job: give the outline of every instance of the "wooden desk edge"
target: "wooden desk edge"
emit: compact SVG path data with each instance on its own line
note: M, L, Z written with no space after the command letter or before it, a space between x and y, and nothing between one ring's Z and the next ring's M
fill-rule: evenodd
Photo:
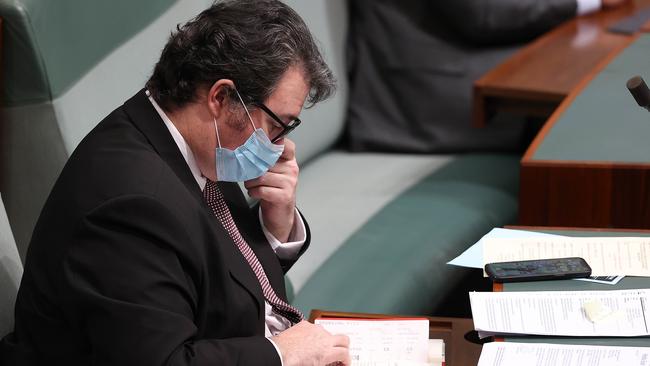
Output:
M613 59L617 57L622 51L639 38L641 33L637 33L621 45L614 50L580 81L580 82L570 93L559 106L544 125L527 150L521 162L525 164L533 160L534 155L541 143L546 137L549 132L568 108L569 108L575 99L589 84L605 67L611 63Z
M650 229L617 228L606 228L584 227L572 227L550 226L533 226L511 225L506 225L505 228L510 229L516 230L539 231L577 231L610 232L623 232L636 233L650 233Z
M314 309L310 312L309 321L313 323L317 318L334 318L379 319L408 319L419 318L428 319L432 324L445 322L450 323L454 321L472 319L468 318L435 317L426 316L408 315L373 314L369 313L339 312L341 311L330 311L318 309Z

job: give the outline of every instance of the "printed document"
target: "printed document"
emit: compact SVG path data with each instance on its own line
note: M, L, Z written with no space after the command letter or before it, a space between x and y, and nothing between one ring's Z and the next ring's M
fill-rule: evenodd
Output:
M366 319L324 318L315 319L315 324L319 324L332 334L344 334L350 337L350 353L353 366L423 365L427 364L429 356L429 319L390 319L386 320Z
M528 238L516 238L488 239L483 241L483 266L487 263L502 262L522 260L573 257L583 257L592 269L592 276L626 275L631 276L650 276L650 238L642 237L530 237Z
M568 345L537 343L491 342L483 346L478 366L520 366L524 365L553 366L559 365L566 366L595 366L599 365L616 366L646 366L650 360L650 348L642 347L589 346L583 345Z
M473 319L475 328L481 337L500 334L556 335L563 336L650 336L650 313L648 309L650 293L649 289L637 290L591 291L551 291L529 292L470 292L470 299ZM590 314L591 309L596 309L599 314Z

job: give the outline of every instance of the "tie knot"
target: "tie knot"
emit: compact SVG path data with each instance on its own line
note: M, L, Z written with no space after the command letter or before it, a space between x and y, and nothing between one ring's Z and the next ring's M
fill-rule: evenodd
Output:
M206 183L205 188L208 189L218 189L218 185L217 182L213 181L209 179L206 179Z
M213 211L216 215L218 211L222 211L225 209L222 207L220 207L223 202L223 197L220 190L217 182L209 180L207 180L204 188L203 193L204 198L208 205Z

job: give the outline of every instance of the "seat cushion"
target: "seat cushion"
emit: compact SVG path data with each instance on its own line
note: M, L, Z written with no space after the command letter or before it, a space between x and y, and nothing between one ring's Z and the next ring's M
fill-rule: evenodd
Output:
M453 159L451 156L362 153L358 154L339 151L334 151L325 154L301 168L297 197L298 206L308 219L312 235L312 243L309 249L292 268L288 275L297 292L310 275L356 231L387 204L414 184Z
M453 158L442 167L433 171L380 209L353 233L344 243L321 264L297 292L294 304L307 313L314 308L333 310L401 314L429 314L450 296L466 296L466 294L454 294L454 286L466 273L446 264L495 226L501 226L515 222L517 210L519 156L506 155L467 155ZM361 202L353 199L341 200L323 191L321 198L322 202L338 201L337 208L332 216L345 215L344 221L355 217L348 212ZM355 186L373 186L375 178L359 172ZM314 231L313 247L329 244L327 239L321 243L318 232ZM387 165L386 174L391 175L391 167Z

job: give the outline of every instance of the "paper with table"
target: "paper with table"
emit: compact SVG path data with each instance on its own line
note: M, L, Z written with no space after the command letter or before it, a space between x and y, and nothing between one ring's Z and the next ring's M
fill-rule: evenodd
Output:
M650 308L650 289L599 291L551 291L529 292L470 292L470 299L474 324L481 337L502 334L554 335L561 336L650 336ZM587 311L594 304L599 304L599 310L607 309L595 319Z
M650 359L650 348L638 347L595 346L579 345L566 345L542 343L527 343L496 342L484 344L479 361L478 366L518 366L525 365L554 366L558 365L569 366L593 366L597 365L620 366L647 366Z
M337 318L317 318L314 323L321 325L332 334L344 334L350 336L350 353L352 361L352 366L391 366L396 365L421 366L435 364L442 364L444 360L444 343L440 340L429 340L429 322L427 318L407 319L398 318L394 319L359 319Z

